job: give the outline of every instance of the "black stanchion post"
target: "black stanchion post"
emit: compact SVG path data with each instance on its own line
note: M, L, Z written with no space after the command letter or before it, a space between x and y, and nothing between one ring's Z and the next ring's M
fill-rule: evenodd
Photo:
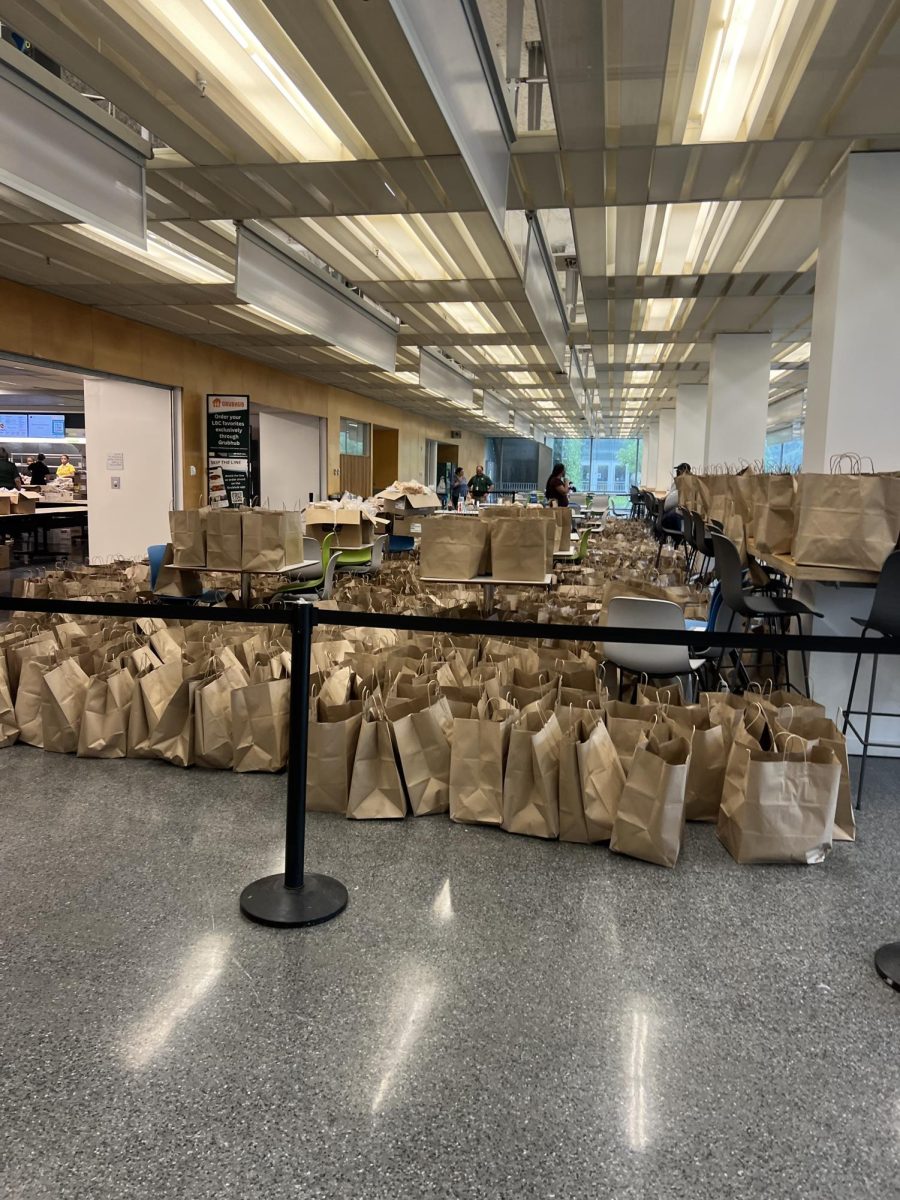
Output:
M285 855L285 873L268 876L248 885L241 894L240 907L244 915L255 921L273 926L294 927L322 923L336 916L347 906L348 894L343 884L328 876L304 872L305 828L311 646L315 612L313 604L304 604L297 607L292 618L292 649Z

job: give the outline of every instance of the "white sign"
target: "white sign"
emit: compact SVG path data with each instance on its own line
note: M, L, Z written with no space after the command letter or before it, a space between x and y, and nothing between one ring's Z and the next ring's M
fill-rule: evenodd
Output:
M109 453L106 457L106 469L109 471L120 470L124 470L124 452Z

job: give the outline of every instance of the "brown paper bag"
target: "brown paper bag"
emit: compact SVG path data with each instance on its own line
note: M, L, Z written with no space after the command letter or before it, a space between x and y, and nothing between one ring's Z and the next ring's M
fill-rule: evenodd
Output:
M453 728L453 716L445 700L437 699L433 703L394 722L393 733L403 779L413 814L418 816L449 812L450 738Z
M702 704L671 708L668 712L668 720L680 734L690 740L690 756L685 798L685 820L717 821L728 757L733 739L732 730L740 720L740 714L735 710L718 710L714 712Z
M423 520L420 545L419 568L421 578L460 580L470 579L486 572L489 562L489 526L479 519L461 516L434 517Z
M19 730L9 687L5 656L0 651L0 749L14 744L18 740Z
M801 474L798 481L796 523L791 553L798 564L854 568L871 571L880 571L886 558L894 549L900 535L900 477L856 474Z
M645 742L648 735L660 719L660 708L646 701L640 705L633 705L618 701L609 701L605 706L605 719L610 738L617 752L624 771L627 776L635 750Z
M284 568L287 563L287 550L291 540L291 531L287 512L256 508L242 511L242 570L247 571L276 572Z
M129 715L128 736L128 757L154 758L150 745L150 740L162 713L183 680L182 664L173 662L158 667L137 678Z
M153 594L174 597L194 597L202 594L203 589L201 577L197 571L186 569L177 569L173 566L174 558L172 544L168 543L164 554L163 561L158 573Z
M98 672L90 681L85 700L77 748L77 756L88 758L124 758L127 754L127 740L130 711L135 689L135 679L126 668L113 665Z
M831 719L817 713L814 709L785 706L777 715L775 723L775 749L790 748L789 734L798 734L806 741L832 750L840 766L840 779L834 825L832 836L834 841L856 841L856 828L845 736Z
M542 582L546 574L546 532L542 522L530 520L494 522L490 527L491 573L498 580Z
M508 751L510 730L515 713L494 698L488 698L479 704L477 717L455 719L452 732L449 786L450 818L455 822L500 825L503 819L503 780Z
M41 708L42 739L44 750L57 753L75 753L90 678L73 658L63 660L43 676Z
M664 866L674 867L679 856L683 837L685 793L690 749L686 738L676 737L663 744L653 740L636 751L620 800L610 842L610 850Z
M389 722L383 713L379 713L376 705L369 705L360 730L352 772L346 817L353 819L403 819L406 814L406 797L398 767Z
M343 705L327 706L320 703L311 705L308 738L307 785L307 807L309 811L338 813L346 816L353 767L362 723L362 701L350 701Z
M572 719L564 726L559 752L559 841L586 844L592 840L587 829L578 758L578 752L584 741L584 728L581 719Z
M511 728L503 791L503 828L510 832L545 838L557 838L559 833L559 748L562 736L560 725L554 713L547 716L538 711L524 712Z
M58 656L54 653L42 656L32 655L23 661L14 708L15 717L19 732L19 740L25 744L43 747L43 728L42 719L43 677L58 664Z
M717 826L718 837L739 863L792 862L806 865L822 862L830 850L840 781L841 767L832 750L792 739L790 744L798 750L769 752L749 748L736 741L730 753Z
M235 660L233 664L210 679L200 680L194 695L194 760L196 765L213 769L232 769L234 762L234 736L232 724L231 699L233 691L249 686L249 677Z
M762 553L790 554L793 540L795 513L796 482L792 475L773 474L761 477L758 495L754 506L753 533L756 548Z
M194 698L199 682L194 678L183 678L174 692L168 699L148 740L150 757L157 758L179 767L188 767L194 764Z
M173 552L173 561L175 566L202 567L206 566L206 528L207 510L203 509L171 510L169 514L170 536Z
M577 747L577 754L587 837L590 842L606 841L610 838L626 776L621 760L606 726L600 721L590 733L585 742Z
M242 566L242 510L227 508L210 508L207 515L206 530L206 564L208 568L216 570L240 571Z
M286 766L288 754L291 679L278 679L234 690L231 697L234 747L234 770L238 772L278 772Z

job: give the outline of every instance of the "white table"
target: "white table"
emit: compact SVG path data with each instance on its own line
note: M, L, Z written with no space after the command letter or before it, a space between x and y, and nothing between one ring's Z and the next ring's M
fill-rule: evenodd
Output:
M575 561L579 552L574 547L566 550L561 550L555 551L553 555L554 561Z
M547 572L541 579L525 580L511 580L488 575L472 577L465 579L449 579L420 576L420 582L430 584L447 584L459 586L477 585L483 588L483 615L488 616L493 612L494 600L494 587L499 586L530 587L551 587L553 575Z
M298 563L286 565L276 570L243 569L239 570L231 568L213 568L206 566L177 566L173 564L166 564L176 570L204 572L208 574L240 574L240 593L242 606L246 608L250 606L251 600L251 575L267 575L276 576L311 567L321 566L321 560L304 560Z

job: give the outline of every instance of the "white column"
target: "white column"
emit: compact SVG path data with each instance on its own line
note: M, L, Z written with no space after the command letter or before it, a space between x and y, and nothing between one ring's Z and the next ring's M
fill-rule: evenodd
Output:
M707 425L708 389L706 384L678 384L676 395L674 452L673 457L675 465L686 461L696 473L703 467L705 460Z
M649 451L649 427L644 427L641 431L641 457L640 484L643 489L649 486L649 464L650 460Z
M849 451L872 458L876 470L900 470L900 422L896 420L897 378L897 345L900 338L900 234L897 219L900 196L900 153L851 153L845 169L830 187L823 200L812 329L812 345L807 398L803 468L807 471L827 471L831 455Z
M753 334L719 334L714 339L710 365L708 395L708 421L705 460L707 466L724 463L753 462L764 458L769 389L769 377L772 339L770 333Z
M673 477L673 469L675 462L674 454L675 428L676 417L674 409L664 409L659 411L656 481L657 488L669 488Z
M646 473L642 475L642 487L653 490L657 485L656 475L658 466L659 429L659 421L657 417L648 422L645 433Z

